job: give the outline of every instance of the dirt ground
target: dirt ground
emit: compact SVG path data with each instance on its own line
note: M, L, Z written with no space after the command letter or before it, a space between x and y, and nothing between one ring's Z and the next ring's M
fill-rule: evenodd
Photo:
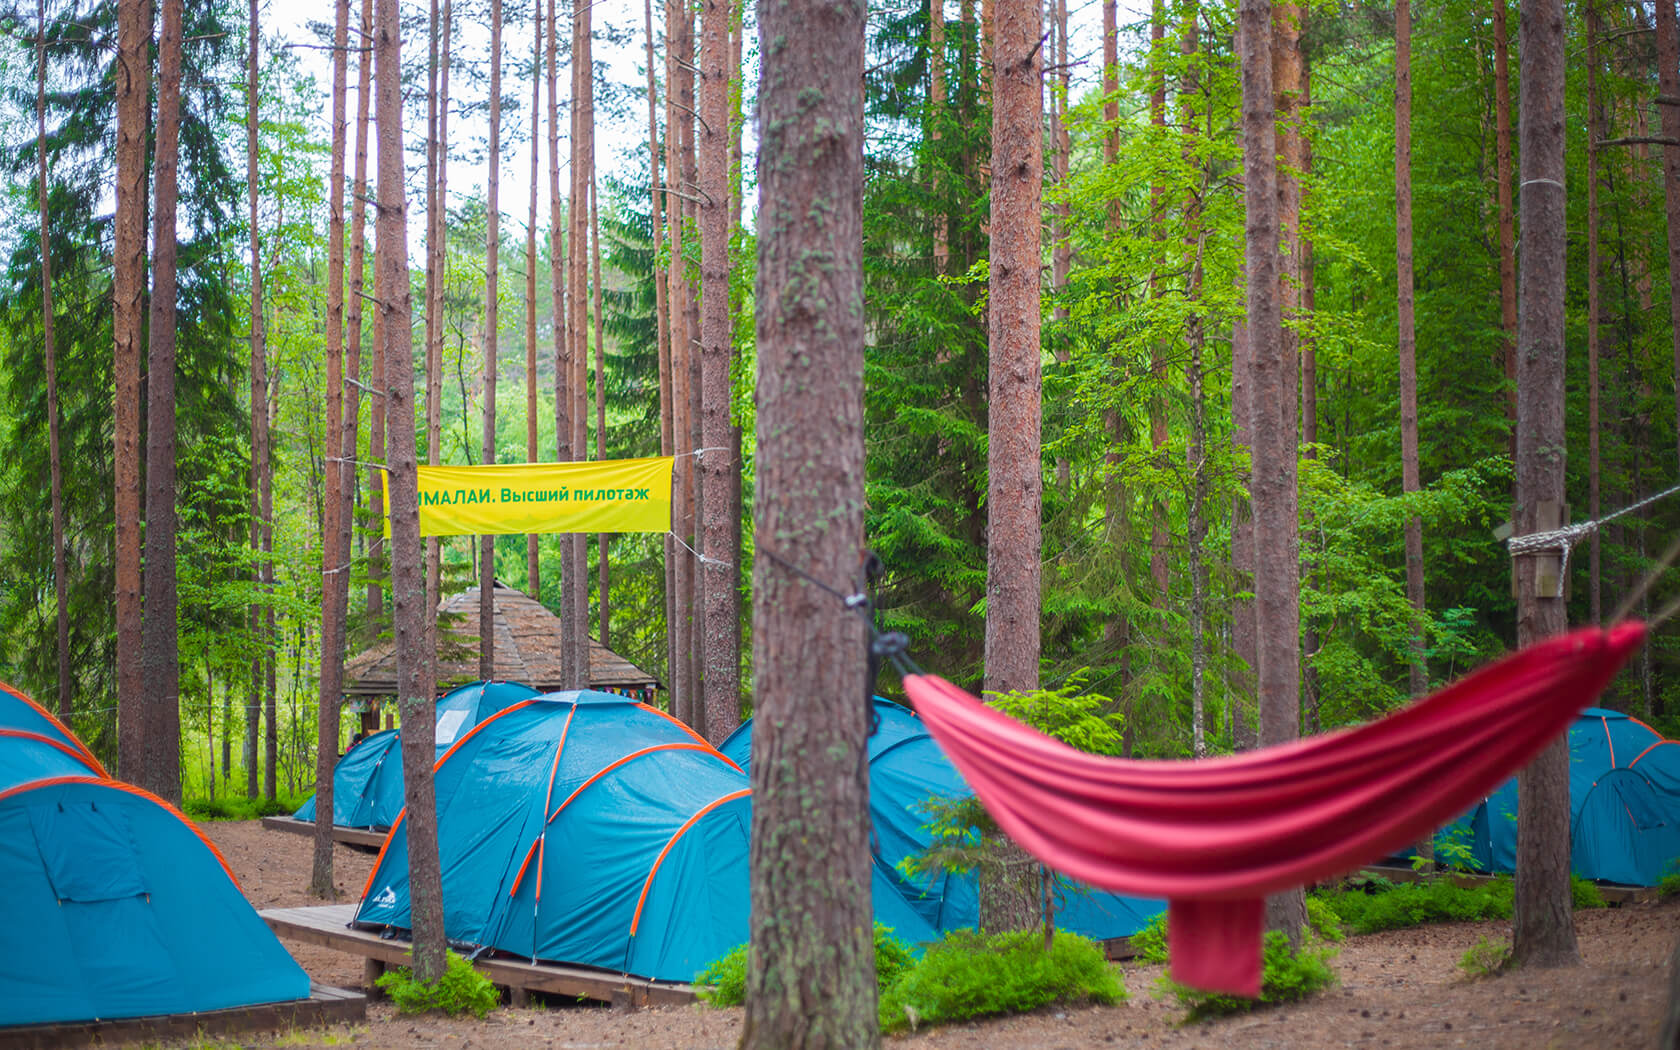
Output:
M1680 901L1576 912L1583 966L1559 970L1518 972L1488 980L1468 981L1455 964L1480 937L1510 937L1509 924L1479 923L1435 926L1347 939L1335 963L1341 984L1310 1002L1187 1026L1178 1007L1154 992L1161 967L1122 965L1129 1001L1113 1007L1052 1008L1020 1017L952 1026L887 1040L887 1046L904 1050L988 1050L992 1048L1162 1048L1166 1050L1324 1050L1332 1048L1527 1050L1654 1050L1667 996L1668 957L1680 932ZM693 1050L734 1047L741 1029L741 1011L694 1007L650 1009L623 1015L602 1007L556 1004L520 1009L504 1007L481 1021L397 1015L387 1002L370 1003L367 1022L355 1027L242 1036L234 1045L261 1047L326 1045L453 1050L552 1050L594 1048ZM309 906L310 840L247 822L205 824L257 908ZM287 947L317 982L355 988L361 980L361 958L295 943ZM334 869L346 901L359 895L373 856L339 846Z

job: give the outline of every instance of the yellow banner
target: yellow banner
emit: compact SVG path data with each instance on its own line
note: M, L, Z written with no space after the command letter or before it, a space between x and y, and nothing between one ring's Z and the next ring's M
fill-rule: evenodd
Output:
M527 533L666 532L670 530L672 457L657 457L611 461L473 466L418 466L419 519L421 536L512 534Z

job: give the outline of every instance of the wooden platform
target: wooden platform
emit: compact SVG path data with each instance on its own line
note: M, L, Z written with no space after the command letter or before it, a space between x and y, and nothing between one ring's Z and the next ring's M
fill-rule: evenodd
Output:
M369 829L353 828L335 825L333 829L334 840L342 844L377 851L385 841L386 833ZM274 830L312 837L316 829L313 822L303 821L287 816L271 816L262 818L262 826L268 830Z
M1419 882L1429 878L1449 877L1458 885L1472 887L1485 884L1497 876L1457 872L1420 873L1409 866L1381 864L1367 866L1358 873L1363 876L1381 878L1397 883ZM1656 888L1598 883L1597 887L1606 904L1613 907L1656 900L1658 895Z
M628 1009L651 1005L685 1005L697 1000L692 984L650 980L596 969L526 961L514 958L480 956L473 965L495 984L509 988L514 1002L521 1005L531 991L592 999ZM363 983L368 989L387 966L408 964L409 941L383 938L374 932L349 928L356 904L263 910L258 913L279 937L364 956L367 961Z
M366 996L361 993L312 984L310 999L283 1003L264 1004L213 1011L98 1021L0 1027L0 1050L52 1050L58 1048L182 1039L241 1032L285 1030L361 1021L366 1015Z

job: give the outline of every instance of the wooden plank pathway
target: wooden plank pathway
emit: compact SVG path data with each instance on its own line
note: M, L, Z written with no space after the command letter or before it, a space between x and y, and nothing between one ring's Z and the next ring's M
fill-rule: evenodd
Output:
M60 1048L201 1038L205 1036L254 1031L279 1031L361 1021L366 1016L366 997L363 993L312 984L310 999L208 1011L123 1019L0 1027L0 1050L56 1050Z
M597 969L484 955L474 961L475 967L495 984L509 988L514 1004L523 1005L531 991L584 998L610 1003L623 1010L652 1005L685 1005L697 1000L692 984L651 980ZM405 939L387 939L372 931L349 928L356 904L261 910L259 914L279 937L364 956L364 986L372 990L374 981L388 966L408 964L409 942Z
M333 836L336 842L351 846L371 849L377 851L385 841L386 833L369 829L347 827L334 825ZM312 837L316 828L313 822L301 821L289 816L271 816L262 818L262 826L267 830L274 830Z

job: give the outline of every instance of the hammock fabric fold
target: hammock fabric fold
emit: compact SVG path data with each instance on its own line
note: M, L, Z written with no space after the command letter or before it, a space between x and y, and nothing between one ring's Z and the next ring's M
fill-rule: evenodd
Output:
M1108 890L1168 898L1170 946L1174 979L1199 988L1256 997L1260 992L1264 896L1349 871L1420 839L1463 811L1528 762L1597 698L1646 635L1643 623L1627 622L1607 630L1585 629L1534 644L1374 723L1233 756L1183 761L1128 760L1082 753L1003 715L936 675L907 675L906 690L923 722L1005 833L1051 868Z

